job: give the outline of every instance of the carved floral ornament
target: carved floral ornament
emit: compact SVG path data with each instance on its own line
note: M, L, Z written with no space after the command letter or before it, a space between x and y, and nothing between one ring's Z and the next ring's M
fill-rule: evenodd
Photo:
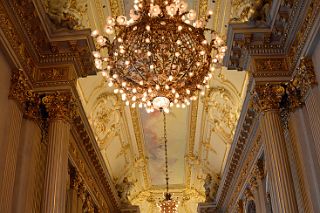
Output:
M206 99L206 103L205 108L209 115L209 120L214 126L213 130L216 131L222 132L224 136L227 140L232 140L232 136L233 136L236 125L239 115L239 101L237 95L233 95L230 91L222 87L214 87L216 88L211 88Z
M108 141L109 141L119 133L120 126L121 112L120 113L121 106L117 96L112 94L108 94L104 93L104 94L100 95L94 105L92 113L90 114L90 118L89 122L90 122L93 128L97 141L99 145L100 149L104 149Z
M77 105L71 93L67 92L55 92L57 93L49 94L45 95L42 99L42 102L44 105L48 114L48 118L53 120L58 119L69 121L71 122L73 118L75 118L77 114Z

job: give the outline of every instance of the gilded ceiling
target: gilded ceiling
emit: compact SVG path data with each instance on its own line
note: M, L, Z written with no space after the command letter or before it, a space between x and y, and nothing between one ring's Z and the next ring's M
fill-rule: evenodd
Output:
M207 173L212 176L213 197L223 170L231 144L244 97L246 94L247 76L246 72L229 71L224 68L215 71L214 76L210 83L210 88L207 93L185 109L174 108L168 116L168 136L170 188L174 195L180 202L179 213L196 212L197 204L205 200L204 183ZM78 89L83 105L108 169L115 184L119 184L126 176L133 185L129 199L133 205L139 205L142 213L152 213L157 211L156 202L161 199L164 187L164 155L162 135L162 117L160 113L156 112L148 114L143 110L139 110L126 107L118 97L112 93L112 89L108 88L101 75L78 79ZM107 16L126 13L131 5L130 0L72 0L70 4L64 5L65 9L78 18L76 22L67 24L72 24L77 28L101 29ZM210 27L225 35L226 25L235 14L231 7L236 2L217 0L215 4L210 0L189 0L189 5L203 14L209 8L214 11L214 19L209 23ZM52 20L57 12L57 8L51 8ZM60 22L64 20L54 20Z

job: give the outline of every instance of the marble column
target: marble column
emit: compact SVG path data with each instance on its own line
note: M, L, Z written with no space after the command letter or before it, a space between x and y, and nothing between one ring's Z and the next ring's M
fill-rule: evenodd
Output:
M68 170L68 146L70 138L71 119L73 111L73 105L72 96L68 93L56 93L45 96L42 101L45 106L49 116L48 141L48 151L46 169L45 186L42 205L42 212L47 213L64 213L66 210L66 202Z
M255 87L258 98L257 106L263 113L261 120L261 127L265 150L267 165L270 176L272 187L271 195L276 202L278 204L273 206L274 212L291 213L298 212L294 189L293 181L291 176L290 165L286 148L284 134L279 111L282 98L285 93L285 88L280 85L260 85Z

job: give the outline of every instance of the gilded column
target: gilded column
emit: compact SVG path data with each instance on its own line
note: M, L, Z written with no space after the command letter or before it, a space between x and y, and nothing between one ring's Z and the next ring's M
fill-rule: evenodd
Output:
M280 106L283 100L283 97L285 93L285 88L280 85L268 85L260 86L262 85L256 87L256 105L263 113L261 120L261 125L262 133L265 145L265 151L267 164L273 190L271 196L278 202L273 208L275 212L291 213L298 212L294 189L293 181L291 176L290 165L286 148L285 140L280 115Z
M0 208L2 212L11 212L13 200L14 184L16 172L16 168L18 152L18 148L20 139L20 135L21 127L23 116L23 105L25 101L26 97L26 92L28 88L27 79L23 77L23 71L17 71L13 72L9 94L9 106L8 125L8 129L5 147L2 147L4 155L1 156L4 160L2 175L2 182L0 186L1 188Z
M70 93L56 93L54 94L46 95L42 100L48 113L49 122L48 135L48 151L46 169L45 186L42 207L42 212L47 213L62 213L66 211L66 191L68 171L68 145L70 138L70 123L74 114L74 102Z

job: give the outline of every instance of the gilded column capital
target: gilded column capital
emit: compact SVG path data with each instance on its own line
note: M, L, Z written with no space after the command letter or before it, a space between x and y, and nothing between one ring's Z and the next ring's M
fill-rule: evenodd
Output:
M316 75L315 75L313 63L311 59L309 58L303 58L305 59L301 59L299 66L295 75L288 86L288 91L289 97L291 101L292 109L299 107L304 101L305 98L308 93L309 90L315 85L317 85Z
M280 84L267 84L263 85L257 85L255 88L253 96L253 106L256 110L261 111L280 110L281 106L281 103L285 94L286 90L284 86Z
M76 102L71 93L67 92L55 92L57 93L47 94L43 97L42 98L42 103L45 107L46 111L47 111L49 120L57 120L55 119L61 120L65 120L69 122L71 122L74 117L75 117L77 113L76 108Z
M17 69L12 71L11 82L11 84L8 98L17 102L25 118L38 121L41 120L40 106L41 102L39 95L32 91L31 86L28 79L22 70Z

